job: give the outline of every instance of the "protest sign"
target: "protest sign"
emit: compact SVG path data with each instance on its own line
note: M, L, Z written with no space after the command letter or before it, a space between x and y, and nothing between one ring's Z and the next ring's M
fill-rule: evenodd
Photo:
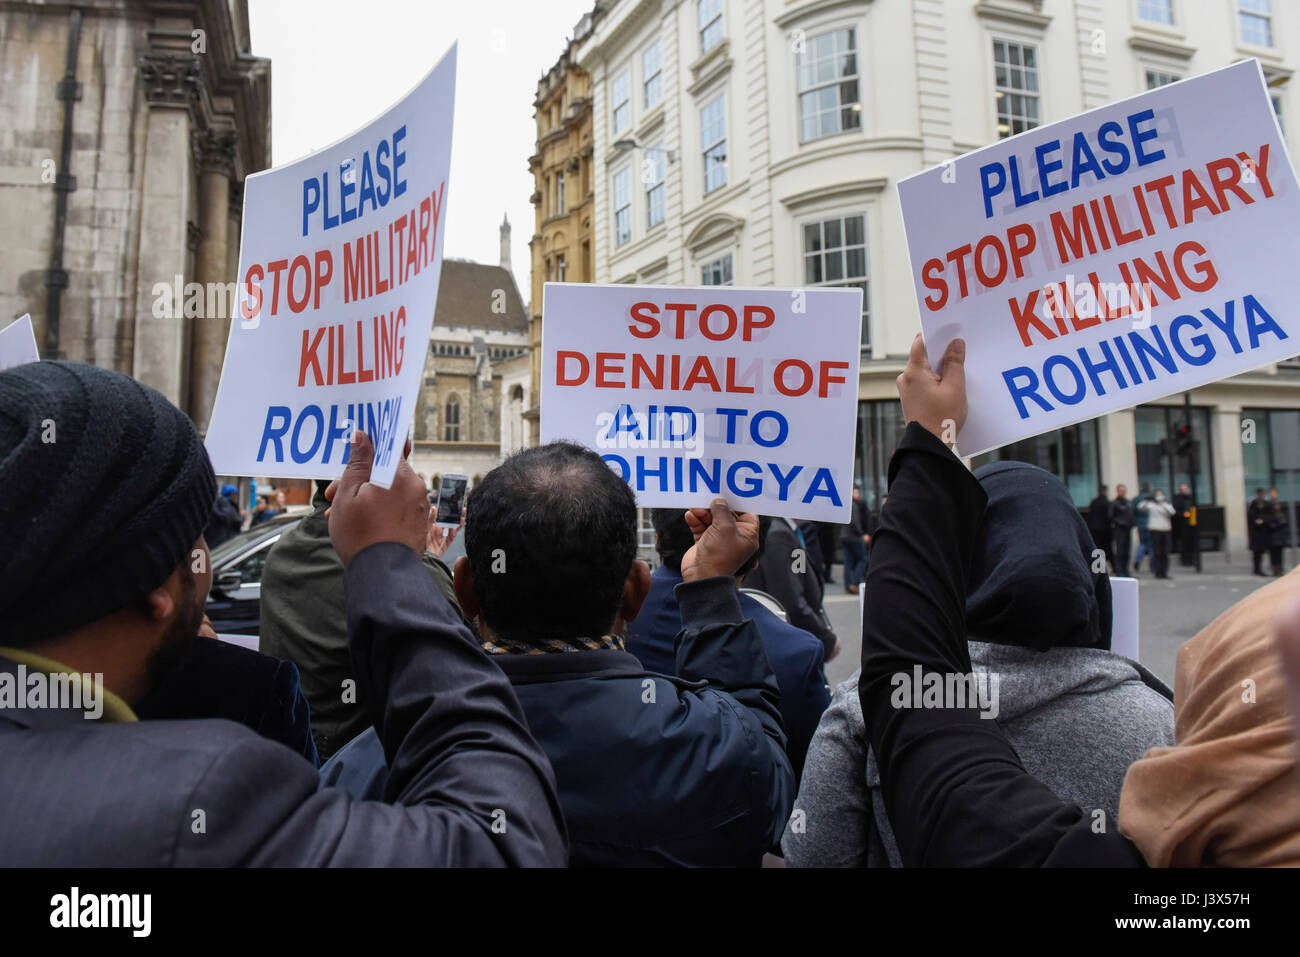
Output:
M29 313L25 314L0 331L0 371L15 366L40 360Z
M899 191L926 348L936 361L953 338L965 338L969 415L956 440L961 454L970 456L1032 435L1176 393L1300 353L1300 269L1300 193L1257 61L1250 60L1017 135L900 182Z
M353 426L370 434L376 449L371 482L389 487L412 421L424 368L440 276L445 227L456 65L456 47L402 100L362 130L291 164L246 179L237 306L206 444L218 474L314 478L337 477L343 469Z
M1136 578L1111 576L1112 608L1111 651L1129 658L1135 661L1139 660L1139 640L1140 630L1139 607L1139 583Z
M855 448L862 291L855 289L751 289L719 286L683 287L549 283L544 286L541 441L566 439L591 447L632 486L641 507L705 506L719 494L736 510L815 520L848 522Z

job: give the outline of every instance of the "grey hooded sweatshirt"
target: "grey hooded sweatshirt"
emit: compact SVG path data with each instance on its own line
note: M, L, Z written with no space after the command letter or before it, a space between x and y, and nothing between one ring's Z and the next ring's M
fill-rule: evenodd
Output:
M1063 799L1090 811L1095 829L1116 829L1121 788L1129 766L1153 747L1174 745L1174 713L1171 690L1141 665L1110 651L1111 605L1109 578L1095 571L1094 542L1061 480L1040 468L1013 461L983 466L974 474L989 495L985 518L977 536L966 604L967 634L979 701L971 703L1000 725L1028 771ZM885 810L878 768L869 748L855 675L837 688L810 745L798 796L781 844L787 863L793 866L901 866ZM894 706L929 706L917 696L900 696ZM896 686L908 686L911 676L899 675Z
M1150 748L1174 745L1174 713L1171 690L1142 665L1107 650L1063 647L1043 652L1018 647L969 642L974 670L990 674L986 685L998 711L997 720L1029 772L1062 798L1093 813L1094 827L1116 828L1119 798L1127 768ZM858 672L837 687L811 743L794 809L781 842L786 864L797 867L871 867L902 866L886 815L878 769L870 751L857 691Z

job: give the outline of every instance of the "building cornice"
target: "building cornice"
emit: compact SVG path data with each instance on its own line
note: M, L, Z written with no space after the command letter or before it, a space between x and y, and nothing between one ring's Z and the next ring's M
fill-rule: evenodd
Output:
M1041 13L1041 0L1031 0L1034 10L1009 6L989 0L979 0L974 7L975 14L982 19L1011 23L1043 30L1050 24L1052 16Z
M820 161L857 153L887 150L906 150L921 151L925 144L920 136L892 136L868 137L853 135L848 138L817 146L805 146L793 155L773 164L770 168L770 175L776 176L794 169Z
M865 10L873 0L813 0L810 2L804 3L781 14L774 19L776 26L783 30L804 19L848 8L856 7Z
M1128 38L1128 44L1135 52L1154 54L1181 60L1190 60L1196 51L1194 47L1165 38L1146 34L1136 34Z
M783 206L792 211L811 204L852 195L877 195L885 189L889 182L888 176L842 182L802 191L779 199Z

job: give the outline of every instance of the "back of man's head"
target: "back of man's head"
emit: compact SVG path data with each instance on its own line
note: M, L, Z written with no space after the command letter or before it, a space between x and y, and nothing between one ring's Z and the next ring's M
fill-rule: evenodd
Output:
M652 510L651 518L656 534L656 550L662 563L674 571L680 573L682 560L686 553L694 544L694 536L685 520L685 508L659 508ZM762 554L767 534L772 521L771 516L759 516L759 536L758 549L735 574L741 578L756 566Z
M74 362L39 361L0 371L0 571L0 644L25 647L91 623L126 608L158 587L180 569L190 569L192 550L203 535L217 493L208 453L189 419L157 391L120 373Z
M465 544L480 615L494 634L513 641L533 643L606 635L617 614L625 583L637 553L637 518L635 498L629 486L593 451L566 441L518 451L486 475L470 493L466 506Z

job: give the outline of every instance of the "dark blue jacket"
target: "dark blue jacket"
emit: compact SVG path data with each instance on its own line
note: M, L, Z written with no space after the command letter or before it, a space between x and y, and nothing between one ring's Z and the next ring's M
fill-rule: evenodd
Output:
M531 731L553 765L570 841L570 864L576 866L759 866L764 851L775 848L792 808L795 787L777 703L778 690L754 623L743 619L733 581L724 577L679 585L677 594L686 626L677 647L677 679L650 673L627 651L591 651L494 655L515 689ZM322 787L341 787L357 798L370 798L384 785L383 756L372 728L341 749L321 769Z
M787 751L797 780L801 777L805 756L822 714L829 705L829 696L823 671L824 645L815 635L782 621L751 597L741 594L739 598L743 614L754 621L766 655L775 675L780 694L779 705L787 738ZM662 564L652 575L650 592L637 617L629 626L627 648L647 670L668 675L676 674L674 641L683 624L674 590L682 581L681 574Z
M515 695L446 599L430 583L420 556L404 545L384 541L357 553L345 573L349 641L360 695L376 719L393 768L382 803L360 803L340 790L320 790L317 771L287 748L228 720L87 721L82 710L20 707L0 700L0 866L30 867L227 866L554 866L565 864L564 832L551 769L527 729ZM12 682L20 665L0 656L0 670ZM194 828L198 808L204 812L204 829Z

